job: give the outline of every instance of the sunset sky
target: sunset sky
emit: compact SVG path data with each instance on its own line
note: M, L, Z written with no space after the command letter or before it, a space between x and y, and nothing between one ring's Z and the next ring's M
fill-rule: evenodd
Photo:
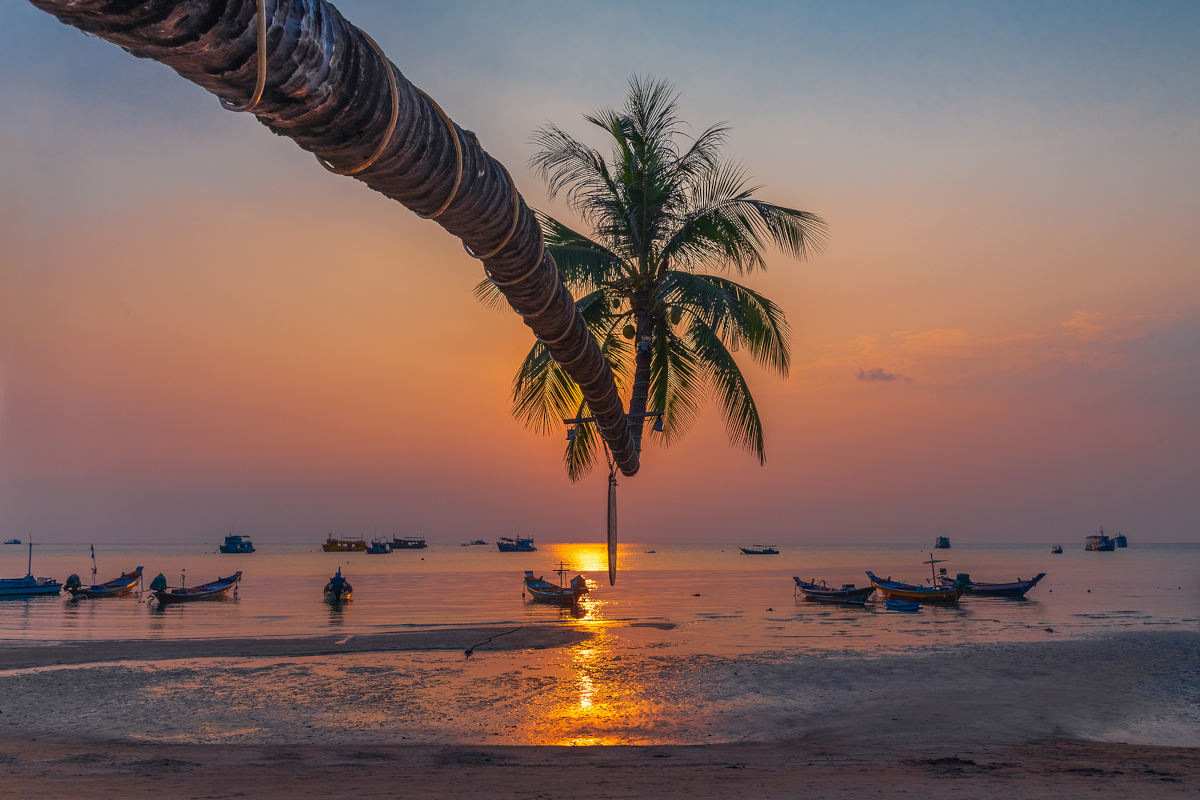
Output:
M620 480L621 537L626 541L848 541L1077 542L1101 524L1140 541L1200 541L1200 3L1166 3L412 2L343 0L334 4L378 41L398 67L509 168L529 203L572 219L527 166L532 130L549 120L583 136L582 114L621 101L632 73L668 78L682 91L682 114L699 129L725 119L735 128L726 155L742 162L770 201L822 214L832 229L827 252L803 263L772 253L769 272L745 279L784 307L794 332L790 379L749 371L766 425L767 466L727 445L717 408L709 406L688 438L668 450L649 445L639 477ZM162 67L71 29L20 1L0 3L0 536L54 541L213 541L231 527L265 542L318 541L330 530L345 534L421 533L437 544L523 532L548 541L603 538L605 476L570 483L561 464L563 437L531 434L509 416L512 375L533 340L516 315L484 308L471 297L481 269L448 234L352 180L327 173L309 155Z

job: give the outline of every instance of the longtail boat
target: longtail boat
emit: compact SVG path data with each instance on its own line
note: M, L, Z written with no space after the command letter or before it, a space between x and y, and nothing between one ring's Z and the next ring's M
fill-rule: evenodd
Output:
M534 601L543 602L566 607L576 607L579 601L589 590L586 580L580 575L576 575L566 586L562 585L562 578L565 572L569 571L569 566L560 562L559 568L555 571L561 576L559 585L546 581L541 577L535 577L532 571L524 571L524 587Z
M743 554L752 555L779 555L779 549L773 545L766 545L756 544L749 547L739 546L739 548Z
M235 592L242 575L241 570L231 576L217 579L211 582L192 587L167 588L165 578L159 575L151 585L152 593L160 605L205 600L214 600L225 599L230 589Z
M1036 585L1044 577L1046 573L1039 573L1032 578L1024 581L1018 577L1015 581L1004 583L994 583L973 581L967 573L960 573L953 579L945 577L939 579L939 585L945 588L960 587L968 595L972 596L1017 599L1023 599L1025 594Z
M875 586L857 587L853 584L845 584L840 588L831 587L824 582L817 583L815 578L811 581L806 582L795 576L793 578L796 586L795 590L801 592L806 600L845 603L865 603L870 596L875 590Z
M110 597L124 595L131 593L142 577L143 566L139 565L133 572L122 573L119 577L106 582L89 586L83 586L77 573L69 576L63 588L74 598L89 598Z
M942 603L956 603L962 594L962 589L958 587L948 589L937 586L924 586L911 584L880 578L870 571L866 572L874 588L878 589L885 599L896 599L921 602Z
M335 575L330 578L324 589L324 599L335 606L352 598L353 588L347 579L343 577L339 566Z

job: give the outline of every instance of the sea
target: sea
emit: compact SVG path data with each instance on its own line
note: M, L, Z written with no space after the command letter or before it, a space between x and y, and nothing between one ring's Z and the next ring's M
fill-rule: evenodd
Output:
M538 625L619 626L631 648L667 640L674 651L735 655L748 652L803 650L875 652L971 642L1039 641L1127 631L1200 630L1200 544L1139 543L1111 552L1085 552L1082 542L1064 543L1065 553L1051 554L1051 543L1005 544L956 543L948 551L915 544L779 543L780 555L743 555L735 544L621 544L616 585L609 584L604 543L538 543L536 553L501 553L493 546L432 543L426 548L382 554L322 552L319 542L280 544L257 542L254 554L219 554L218 540L194 544L96 544L97 580L103 581L143 565L145 587L161 572L171 586L194 585L242 571L238 594L224 601L158 607L147 594L116 598L72 600L64 596L0 601L0 640L31 642L125 639L199 639L219 637L294 637L460 627ZM966 598L956 606L927 605L915 613L889 611L875 601L863 607L823 605L796 595L793 577L866 585L866 571L917 584L931 576L930 558L943 559L931 567L993 583L1047 574L1024 601ZM531 602L523 593L522 576L525 569L553 580L582 573L593 587L580 614ZM35 544L32 571L64 581L72 573L92 583L89 544ZM338 608L323 602L323 586L338 567L355 588L352 601ZM25 574L27 546L0 545L0 577Z

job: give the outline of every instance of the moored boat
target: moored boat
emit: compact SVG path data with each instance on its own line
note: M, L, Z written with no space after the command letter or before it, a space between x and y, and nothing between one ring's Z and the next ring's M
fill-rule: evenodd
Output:
M968 573L960 573L953 579L944 577L939 580L939 585L945 588L959 587L969 596L1017 599L1023 599L1026 593L1035 586L1045 577L1045 573L1039 573L1029 580L1023 580L1018 577L1015 581L1004 583L994 583L973 581Z
M347 579L343 577L339 566L335 574L330 578L324 589L324 597L325 601L335 605L350 600L353 592L353 588Z
M1118 533L1118 535L1112 539L1116 548L1127 548L1128 544L1127 537L1122 533Z
M949 537L945 536L938 536L934 544L935 549L950 549L951 546Z
M369 554L389 554L393 552L393 545L391 541L385 538L377 538L372 540L371 544L367 548L366 552Z
M160 574L151 584L151 592L160 605L207 600L216 600L225 599L231 590L236 594L238 584L243 573L239 570L234 575L217 579L211 582L191 587L167 588L165 577Z
M1098 534L1087 536L1085 540L1085 551L1106 552L1115 550L1115 542L1105 534L1101 527Z
M367 547L366 543L362 537L334 537L330 535L322 546L322 550L326 552L361 552L366 551Z
M811 581L803 581L794 575L795 591L799 590L806 600L845 603L865 603L870 596L876 590L874 586L858 587L853 584L843 584L841 588L832 587L823 582L818 583L815 578Z
M11 538L4 541L3 544L18 545L22 544L22 540L18 538Z
M540 577L535 577L532 571L525 571L523 581L525 590L529 593L532 600L567 607L576 607L583 596L587 594L589 590L586 580L581 575L577 575L566 585L562 584L564 574L569 571L569 565L561 563L556 571L559 575L560 581L558 585L546 581Z
M143 566L139 566L134 570L127 573L122 573L119 577L103 583L84 586L76 573L69 576L63 587L73 598L89 598L112 597L126 595L132 592L142 577Z
M1063 554L1063 549L1061 545L1054 545L1051 549L1051 554Z
M744 554L751 555L778 555L780 551L773 545L766 545L756 544L749 547L739 546L739 550Z
M408 536L406 537L394 537L391 541L392 548L396 550L405 549L423 549L427 547L427 543L425 537L417 536Z
M225 537L224 542L219 547L219 551L224 554L247 554L255 552L255 548L249 536L237 535L231 533Z
M946 587L938 585L938 580L934 570L934 564L943 563L943 559L934 559L932 553L926 562L931 568L930 585L918 585L879 578L871 571L866 572L873 586L878 589L885 599L940 603L957 603L963 591L961 586Z
M63 585L52 578L36 577L32 574L32 540L29 544L29 554L27 566L27 573L24 577L18 578L0 579L0 598L15 598L51 595L58 595Z
M486 546L488 543L484 540L477 540L479 539L468 542L465 542L460 545L465 547L470 546L478 546L482 545Z
M534 539L531 537L500 537L496 543L497 549L501 552L533 552L537 549L534 545Z

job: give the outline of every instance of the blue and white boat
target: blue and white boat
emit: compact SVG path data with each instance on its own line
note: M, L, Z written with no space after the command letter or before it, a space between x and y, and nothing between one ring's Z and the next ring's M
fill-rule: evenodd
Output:
M0 598L13 598L30 597L46 595L58 595L62 588L62 584L52 578L34 577L31 570L32 550L32 540L29 544L29 557L26 576L19 578L0 579Z

